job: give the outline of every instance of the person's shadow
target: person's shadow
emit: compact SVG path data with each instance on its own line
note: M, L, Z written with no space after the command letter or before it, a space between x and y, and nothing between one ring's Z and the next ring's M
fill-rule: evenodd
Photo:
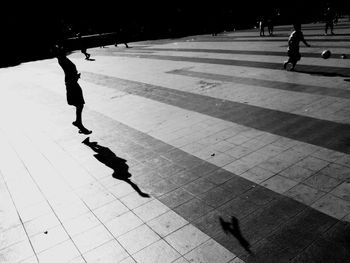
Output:
M96 142L90 142L90 137L87 137L82 143L89 147L95 152L94 156L96 159L110 168L113 169L113 175L112 173L113 178L124 181L129 184L130 184L133 189L142 197L150 198L149 194L142 192L140 188L134 183L130 179L131 175L128 171L129 167L126 163L126 160L118 157L108 148L100 145Z
M335 72L324 72L316 71L300 70L297 69L293 71L295 72L304 73L317 76L334 77L349 77L350 75L348 74L343 74Z
M249 254L253 254L251 250L250 249L250 245L248 241L243 237L239 227L239 224L238 219L233 216L231 218L231 222L227 222L221 217L219 217L220 223L222 228L226 234L231 233L238 241L241 245Z

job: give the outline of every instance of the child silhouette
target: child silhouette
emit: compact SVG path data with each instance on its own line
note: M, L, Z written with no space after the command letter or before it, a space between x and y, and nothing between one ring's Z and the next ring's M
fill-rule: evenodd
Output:
M63 70L65 75L65 81L67 101L68 104L76 107L76 120L72 124L79 128L79 133L87 134L91 134L93 132L85 128L82 122L82 113L84 106L85 102L83 96L82 90L78 82L79 77L80 79L80 74L77 70L75 65L72 61L67 58L66 53L62 47L56 47L56 55L59 64Z
M301 40L305 45L305 46L310 47L310 46L306 41L301 30L301 24L297 23L292 26L294 26L294 30L291 34L288 41L288 52L289 60L285 61L283 65L284 69L286 69L287 64L291 62L292 66L291 71L293 71L297 63L301 58L301 55L299 51L299 44Z

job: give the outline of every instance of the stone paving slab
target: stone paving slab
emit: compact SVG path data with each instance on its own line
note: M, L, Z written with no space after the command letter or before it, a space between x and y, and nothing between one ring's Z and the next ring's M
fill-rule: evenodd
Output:
M208 48L203 52L182 53L171 43L148 43L148 48L137 42L130 51L115 47L90 50L96 61L84 61L79 53L69 56L82 73L81 83L87 103L84 116L85 124L94 131L89 140L97 143L102 151L96 152L82 142L88 137L78 134L71 124L75 110L66 106L63 74L55 59L34 62L0 70L0 77L3 84L0 102L0 194L1 224L0 262L259 262L346 262L349 257L348 235L350 208L348 176L350 165L347 143L349 118L345 111L348 106L347 92L347 83L341 74L348 74L348 60L319 60L315 49L309 51L308 59L302 59L299 69L337 74L320 76L299 72L281 71L282 53L249 53L235 52L244 41L251 50L267 47L286 40L254 37L255 32L244 33L247 39L239 39L239 32L222 37L195 36L195 40L178 42L184 48ZM345 22L337 37L325 39L331 43L346 44L349 24ZM325 36L317 36L320 25L305 25L305 34L323 44ZM129 169L131 180L119 180L111 176L121 169ZM338 103L328 115L323 109ZM124 168L112 165L125 159ZM313 108L312 114L305 112L304 108ZM153 51L147 56L140 52ZM334 54L342 53L340 47ZM288 27L280 27L288 33ZM220 57L224 52L228 58ZM172 54L167 55L160 48Z

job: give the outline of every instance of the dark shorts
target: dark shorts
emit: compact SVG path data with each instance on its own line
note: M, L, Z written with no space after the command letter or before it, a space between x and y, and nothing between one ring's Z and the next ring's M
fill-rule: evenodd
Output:
M67 102L69 105L78 106L85 104L85 102L83 96L82 90L78 82L68 82L70 83L66 83L66 92Z
M296 50L290 49L288 51L288 56L289 56L291 60L295 61L299 61L301 59L301 55L299 51L300 50Z

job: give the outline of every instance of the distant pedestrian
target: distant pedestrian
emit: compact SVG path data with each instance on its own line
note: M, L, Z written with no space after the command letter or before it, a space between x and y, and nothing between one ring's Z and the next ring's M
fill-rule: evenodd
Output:
M211 25L211 35L213 36L217 36L220 31L219 16L218 14L212 16Z
M101 42L100 48L105 48L105 46L103 44L104 39L103 38L103 34L101 33L99 33L100 39L100 44Z
M266 25L265 24L265 19L263 19L259 21L260 36L265 36L265 31L264 30Z
M331 33L331 35L334 35L333 29L334 27L335 14L334 10L330 7L328 7L325 13L325 35L328 35L328 28L330 29Z
M293 71L297 63L301 58L301 55L299 51L299 45L301 40L305 45L305 46L310 47L310 46L306 41L301 30L301 24L297 23L296 23L292 26L294 26L294 30L291 34L288 41L288 55L289 59L283 63L283 65L285 70L288 63L292 64L291 70Z
M66 53L63 47L58 47L57 45L56 50L56 55L59 64L63 70L65 75L66 96L68 104L76 107L76 120L72 124L78 128L80 133L87 134L91 134L92 132L84 127L82 120L82 113L84 106L85 102L83 96L82 90L78 82L79 77L80 79L80 72L79 74L75 65L66 55Z
M85 59L88 60L89 60L90 56L90 55L91 54L87 53L87 49L85 44L82 38L81 33L78 33L77 35L79 43L79 46L81 50L81 54L82 52L85 56Z
M270 17L267 21L267 26L269 35L272 36L273 34L274 24L273 26L273 21Z
M129 49L128 43L127 45L128 40L125 32L123 28L119 28L118 32L116 34L115 47L119 46L117 45L121 43L123 43L127 49L128 47Z

